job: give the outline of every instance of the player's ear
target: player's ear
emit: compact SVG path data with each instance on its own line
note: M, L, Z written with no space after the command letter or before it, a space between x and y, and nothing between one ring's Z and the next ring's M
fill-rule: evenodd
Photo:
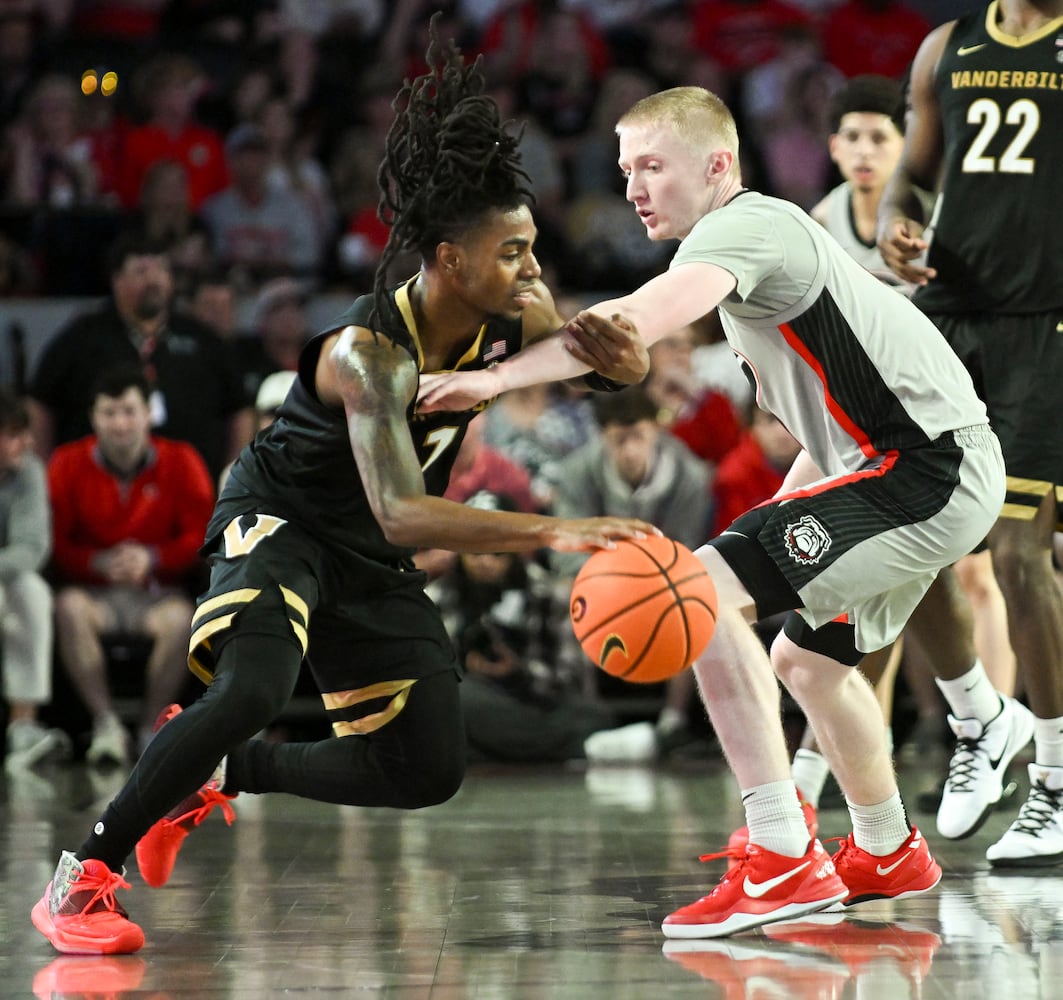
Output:
M728 150L720 148L710 154L707 166L706 179L710 181L722 179L730 173L734 160L733 154Z
M436 246L436 263L444 274L453 274L461 267L462 253L460 248L456 243L442 242Z
M838 133L832 133L829 137L828 144L829 154L832 161L837 163L837 150L840 139Z

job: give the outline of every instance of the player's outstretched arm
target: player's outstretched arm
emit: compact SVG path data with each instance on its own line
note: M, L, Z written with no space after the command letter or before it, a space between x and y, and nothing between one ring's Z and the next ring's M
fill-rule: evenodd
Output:
M483 511L425 493L423 477L405 413L417 387L417 367L407 352L390 341L358 327L348 327L341 332L318 371L318 391L323 401L341 403L345 409L352 450L366 495L375 517L389 543L408 548L440 548L466 552L529 551L544 547L575 551L612 548L619 539L644 537L660 532L647 522L629 518L611 517L565 520L535 514Z

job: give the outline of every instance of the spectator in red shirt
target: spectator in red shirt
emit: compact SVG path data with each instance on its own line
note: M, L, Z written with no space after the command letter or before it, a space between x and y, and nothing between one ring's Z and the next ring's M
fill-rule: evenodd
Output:
M149 740L155 718L164 706L175 700L186 677L186 655L193 604L189 588L201 563L198 552L214 502L213 484L206 466L191 444L150 436L149 386L140 368L133 366L107 370L98 381L91 408L92 435L56 448L47 466L53 523L53 566L56 588L56 633L60 661L93 717L93 737L86 756L90 764L129 762L128 733L115 713L108 684L103 638L118 635L151 639L139 733L140 744Z
M781 422L773 415L754 406L749 429L743 433L737 444L719 463L713 484L714 514L713 537L727 528L737 517L775 495L782 485L786 474L800 450L800 446Z
M795 25L808 23L808 19L802 10L781 0L700 0L692 9L693 40L696 48L712 58L728 73L740 74L778 56L782 33Z
M849 77L864 74L876 74L900 80L905 73L922 41L931 29L931 24L920 12L896 0L849 0L828 14L823 28L824 50L827 60Z
M162 54L145 64L137 73L133 85L136 98L147 114L146 123L128 129L123 145L119 196L124 206L130 209L137 204L144 176L153 163L165 159L180 162L187 171L189 203L193 210L198 210L206 198L224 188L229 180L222 138L217 132L196 122L194 116L195 107L205 88L206 78L200 66L186 55Z

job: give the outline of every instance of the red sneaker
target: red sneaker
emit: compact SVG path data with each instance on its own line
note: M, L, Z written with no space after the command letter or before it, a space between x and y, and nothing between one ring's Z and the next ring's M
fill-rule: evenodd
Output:
M31 917L34 925L59 952L74 954L127 954L139 950L144 944L143 930L130 920L125 910L115 899L115 890L131 888L121 875L113 872L102 862L94 859L79 860L70 852L63 852L54 875L43 896L33 907Z
M925 893L936 886L942 877L942 870L930 853L925 840L917 828L913 827L910 835L896 851L884 857L873 855L855 846L850 839L840 839L841 846L832 858L839 877L850 890L842 905L847 907L864 902L881 899L900 899Z
M687 939L722 937L775 921L790 919L823 909L846 898L850 892L835 872L833 863L818 841L812 840L804 857L796 858L780 855L753 844L748 844L734 867L730 868L710 894L666 917L661 928L666 937ZM728 851L701 856L702 861L734 856Z
M212 779L176 806L164 817L156 822L138 842L135 851L140 875L149 886L160 887L167 883L184 840L193 829L202 823L216 806L220 806L227 825L231 825L235 819L235 811L230 803L237 796L221 793L216 781ZM160 714L154 727L157 731L181 711L180 705L170 705Z
M801 920L774 924L764 932L773 941L813 947L826 951L846 963L856 981L886 961L892 962L901 974L912 983L922 983L929 973L935 953L942 944L942 938L933 931L900 923L865 921L835 914L815 914Z
M810 839L815 840L818 833L818 816L816 807L804 799L798 788L798 797L804 816ZM737 856L741 857L749 840L749 833L748 826L742 826L734 831L730 836L728 842L728 851L737 852Z

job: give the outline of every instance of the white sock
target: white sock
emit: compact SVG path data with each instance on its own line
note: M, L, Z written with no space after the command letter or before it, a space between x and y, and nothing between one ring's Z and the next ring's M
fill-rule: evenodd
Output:
M910 834L911 829L898 791L889 798L878 804L863 806L847 803L853 825L853 843L867 853L877 856L886 856L897 850Z
M791 779L763 784L742 791L741 796L746 815L750 842L778 854L791 857L802 857L808 849L809 835L800 806L795 785Z
M1002 702L999 694L992 685L980 660L976 660L974 665L968 672L953 680L936 679L937 684L949 705L954 717L958 719L975 719L984 726L993 720L1002 711Z
M801 796L814 807L818 808L821 795L830 770L826 760L820 753L806 749L798 749L794 755L791 768L791 776Z
M1037 764L1053 767L1063 767L1063 718L1047 719L1035 718L1035 760Z

